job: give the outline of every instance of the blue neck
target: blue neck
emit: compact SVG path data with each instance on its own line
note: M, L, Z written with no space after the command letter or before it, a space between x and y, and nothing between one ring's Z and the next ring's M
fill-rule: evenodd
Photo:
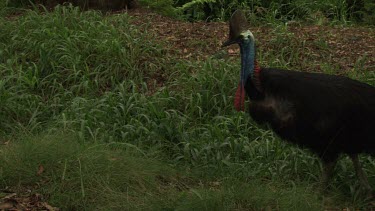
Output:
M239 42L241 57L241 83L244 87L249 77L253 78L255 62L255 45L253 40L249 39L247 39L240 43Z

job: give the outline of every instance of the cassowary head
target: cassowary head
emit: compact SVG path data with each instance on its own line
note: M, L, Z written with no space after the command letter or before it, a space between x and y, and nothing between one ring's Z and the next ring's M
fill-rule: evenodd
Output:
M249 25L244 15L241 10L236 10L232 15L232 16L229 23L230 29L229 36L228 40L223 43L221 47L225 47L234 44L240 44L247 40L254 42L254 37L250 30L249 29Z
M244 15L240 10L236 10L233 14L230 20L229 25L230 29L229 36L228 40L223 43L222 46L223 47L238 43L240 47L241 59L241 66L240 81L236 92L235 99L234 103L236 110L244 110L245 90L244 88L249 78L253 78L254 74L255 64L255 40L253 35L249 29L249 25Z

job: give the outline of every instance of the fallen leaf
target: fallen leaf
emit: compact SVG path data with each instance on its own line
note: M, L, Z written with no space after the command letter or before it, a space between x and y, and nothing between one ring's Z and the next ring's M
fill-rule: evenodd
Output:
M187 54L189 55L184 56L184 58L188 58L192 56L192 53Z
M37 173L38 177L39 176L44 172L44 168L43 165L39 165Z
M8 210L14 207L14 204L10 202L3 202L5 203L1 203L0 206L0 210Z
M8 144L9 146L10 140L7 141L3 143L3 144L7 146Z
M119 160L119 158L113 157L109 158L110 161L114 161Z
M3 198L1 199L5 200L3 199L8 199L12 198L18 194L14 193L11 193L13 194L10 194L6 196Z
M58 209L53 207L45 202L42 203L42 204L44 207L45 208L49 211L57 211Z

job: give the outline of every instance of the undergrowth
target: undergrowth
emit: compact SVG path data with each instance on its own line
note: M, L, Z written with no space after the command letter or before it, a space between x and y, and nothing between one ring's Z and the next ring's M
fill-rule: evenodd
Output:
M342 159L339 163L329 196L334 201L325 205L315 189L319 180L321 167L318 159L308 151L283 143L270 131L255 124L246 114L235 112L232 105L233 85L237 83L238 63L229 62L223 59L209 58L205 61L194 61L182 60L166 54L168 49L163 44L152 39L147 32L129 24L129 17L125 14L105 16L98 12L91 11L83 12L75 7L59 7L52 11L29 11L12 21L1 19L0 52L0 138L5 144L0 147L0 187L22 191L23 187L31 187L32 191L44 194L50 203L65 210L175 209L180 210L249 210L270 209L293 210L316 210L325 207L341 208L345 207L366 208L368 202L360 195L354 171L348 159ZM277 51L259 53L263 63L299 69L298 59L304 44L295 41L279 55ZM375 164L371 157L362 157L371 184L375 184L374 177ZM295 39L285 31L270 44L283 47ZM374 73L357 73L353 71L348 74L352 77L374 84ZM43 166L44 171L38 173L38 166Z

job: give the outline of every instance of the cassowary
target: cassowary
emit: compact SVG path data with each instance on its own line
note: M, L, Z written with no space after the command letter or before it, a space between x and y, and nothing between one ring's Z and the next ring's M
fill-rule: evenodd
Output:
M245 93L250 98L249 110L250 116L258 123L267 123L278 136L285 140L311 150L321 158L323 164L322 187L327 187L339 155L344 152L349 155L353 162L355 170L361 185L368 191L372 190L359 162L358 153L373 153L375 149L375 87L346 77L314 73L301 72L260 67L256 60L256 48L254 36L250 31L245 17L239 9L231 16L229 39L223 43L223 47L233 44L238 44L240 48L241 60L241 69L240 80L235 97L235 106L237 110L244 110Z

